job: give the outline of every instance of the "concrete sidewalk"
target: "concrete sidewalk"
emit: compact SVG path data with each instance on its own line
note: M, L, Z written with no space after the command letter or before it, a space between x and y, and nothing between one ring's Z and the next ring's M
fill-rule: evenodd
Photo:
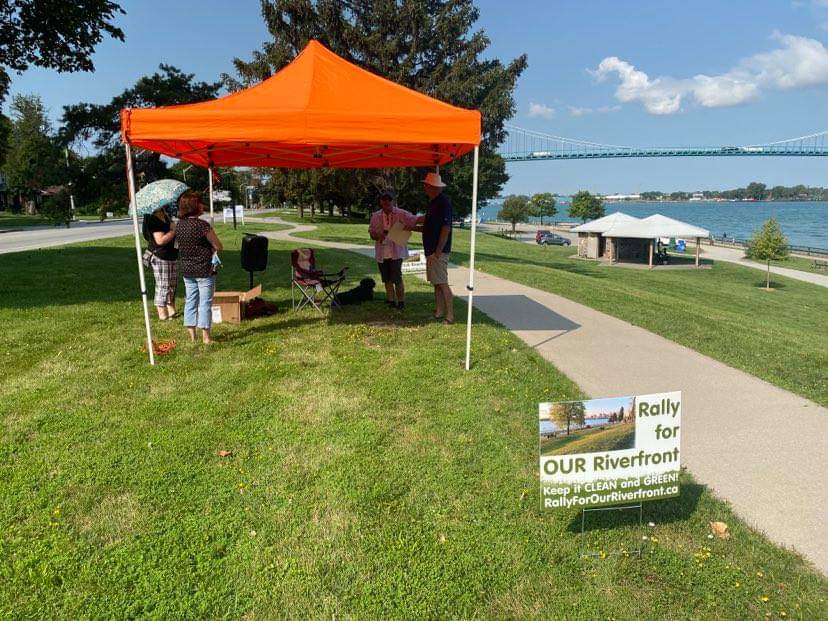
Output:
M717 260L733 263L754 269L761 270L763 273L767 271L767 266L744 258L744 250L717 246L704 245L703 250L702 257ZM828 273L824 274L776 266L771 265L770 270L771 273L806 282L823 286L828 288Z
M506 327L576 383L591 397L616 396L682 390L684 404L682 438L683 462L697 479L732 504L736 512L750 525L766 533L771 540L800 552L828 575L828 538L825 527L828 487L823 479L828 471L828 409L631 324L553 294L480 272L476 274L474 306ZM294 239L290 234L312 230L314 226L302 225L290 230L266 233L271 238L354 251L373 256L373 249L362 245ZM469 270L459 267L449 269L450 284L458 297L464 296ZM291 224L277 219L270 220L282 224Z

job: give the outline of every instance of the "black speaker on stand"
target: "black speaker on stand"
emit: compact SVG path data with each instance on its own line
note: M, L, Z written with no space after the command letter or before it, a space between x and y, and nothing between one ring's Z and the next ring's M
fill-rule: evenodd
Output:
M242 240L241 249L241 264L243 269L249 272L250 282L250 288L253 289L253 272L264 271L267 265L268 251L268 238L260 235L250 234L245 234Z

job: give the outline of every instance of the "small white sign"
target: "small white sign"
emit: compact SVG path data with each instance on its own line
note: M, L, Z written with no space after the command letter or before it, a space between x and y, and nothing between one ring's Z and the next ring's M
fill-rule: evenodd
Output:
M230 190L213 190L213 198L214 202L231 202Z
M217 324L222 323L223 319L222 318L222 314L221 307L217 305L213 305L211 308L212 322L213 324Z
M223 210L223 222L227 223L228 220L232 222L233 218L234 208L230 207L225 207ZM243 205L236 205L235 208L236 219L244 225L244 209Z

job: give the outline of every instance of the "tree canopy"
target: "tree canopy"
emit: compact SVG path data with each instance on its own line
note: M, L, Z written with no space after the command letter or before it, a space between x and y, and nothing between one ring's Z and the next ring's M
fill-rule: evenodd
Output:
M572 198L568 213L570 217L579 218L584 221L600 218L604 215L604 208L603 201L598 197L585 190L582 190L575 194Z
M524 195L512 195L506 197L500 210L497 215L498 219L506 220L512 224L512 231L515 232L517 222L526 222L534 213L529 197Z
M548 192L536 193L530 199L530 205L532 208L535 216L540 217L542 226L544 217L552 218L557 214L556 201L554 196Z
M553 404L550 413L550 419L560 427L566 427L567 436L570 432L571 426L573 424L580 426L585 423L585 404L581 401L574 401L572 402L561 402Z
M19 200L35 200L37 190L60 183L64 180L65 169L61 167L61 151L54 138L52 128L48 118L47 110L38 95L14 95L11 104L11 123L8 154L3 169L7 179L7 185L16 198L15 203L19 204Z
M0 86L0 104L6 96L10 79L7 71L23 72L31 65L61 72L92 71L94 67L92 56L95 46L107 36L124 41L124 32L113 24L115 16L123 12L118 3L107 0L0 0Z
M317 39L340 56L370 71L425 94L458 106L480 109L483 119L478 198L483 201L496 195L507 179L504 162L494 150L505 137L503 125L515 112L513 93L516 80L527 66L526 56L522 55L506 64L486 54L490 41L482 30L472 30L479 15L471 0L354 0L347 2L332 0L261 0L262 14L272 38L248 60L234 59L237 76L223 76L229 88L236 89L265 79L288 64L310 39ZM338 171L284 171L273 176L269 185L282 184L277 191L289 202L308 200L304 188L313 186L317 200L370 208L375 206L377 190L392 183L397 189L399 203L410 208L426 202L421 189L422 170L389 170L375 171L346 170ZM468 213L471 205L472 157L468 155L442 168L441 173L448 184L447 191L458 214ZM287 178L303 180L296 184Z

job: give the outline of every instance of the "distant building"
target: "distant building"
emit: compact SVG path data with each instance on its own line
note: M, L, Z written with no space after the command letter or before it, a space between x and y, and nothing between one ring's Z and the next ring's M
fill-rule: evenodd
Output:
M602 197L607 201L611 202L618 201L624 201L641 200L641 194L614 194Z

